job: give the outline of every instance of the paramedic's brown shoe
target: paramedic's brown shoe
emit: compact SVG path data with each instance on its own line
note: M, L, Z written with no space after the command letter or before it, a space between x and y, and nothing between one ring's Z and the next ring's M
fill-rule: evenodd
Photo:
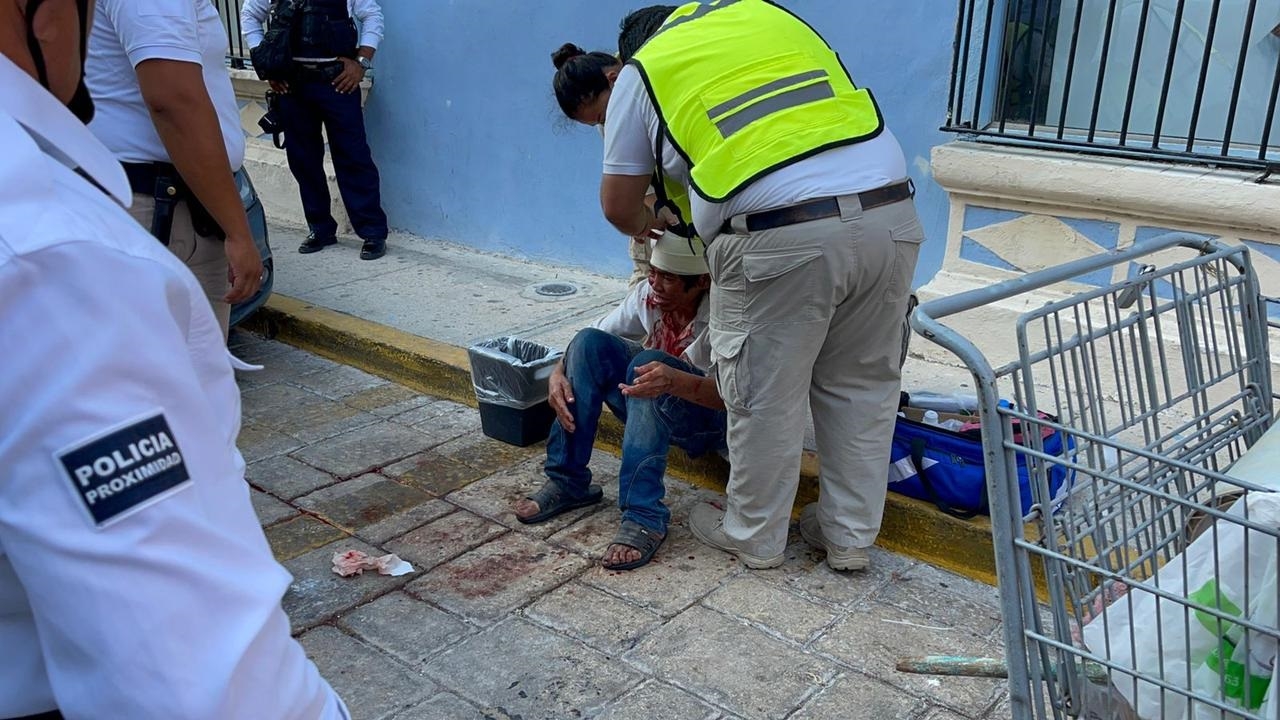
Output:
M784 554L780 553L772 557L764 557L750 554L738 548L723 530L723 512L707 504L701 504L694 507L690 514L688 522L692 534L703 543L733 555L749 568L756 569L767 569L777 567L783 563Z
M828 542L824 536L818 518L816 503L810 503L802 511L798 525L801 538L813 548L825 551L827 564L835 571L858 571L867 569L870 563L869 554L866 548L838 546Z

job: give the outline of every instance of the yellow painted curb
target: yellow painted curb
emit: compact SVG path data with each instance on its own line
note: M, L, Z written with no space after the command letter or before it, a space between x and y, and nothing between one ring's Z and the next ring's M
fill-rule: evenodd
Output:
M422 392L475 406L476 402L470 379L468 357L465 349L417 336L393 328L274 293L265 305L244 322L241 327L347 365L353 366Z
M409 333L274 293L265 305L243 323L241 327L387 379L428 394L476 406L466 349L413 335ZM995 578L990 522L984 517L965 521L945 515L931 505L889 492L882 528L877 545L993 585ZM728 476L728 464L717 455L692 459L677 448L670 455L668 472L689 482L723 492ZM807 450L802 460L800 481L793 514L818 497L818 457ZM609 413L603 414L597 444L615 454L619 453L623 426Z

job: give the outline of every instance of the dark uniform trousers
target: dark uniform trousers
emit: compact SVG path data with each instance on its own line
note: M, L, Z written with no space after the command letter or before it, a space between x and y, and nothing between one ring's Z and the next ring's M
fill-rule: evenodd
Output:
M323 159L327 136L337 182L343 203L356 234L365 241L385 239L388 233L387 220L381 204L379 172L373 161L366 137L360 92L340 93L331 84L341 66L336 62L317 69L299 68L294 80L289 83L289 92L280 97L281 122L284 127L286 155L290 169L298 184L305 217L311 231L320 238L336 235L337 224L331 213L331 200Z

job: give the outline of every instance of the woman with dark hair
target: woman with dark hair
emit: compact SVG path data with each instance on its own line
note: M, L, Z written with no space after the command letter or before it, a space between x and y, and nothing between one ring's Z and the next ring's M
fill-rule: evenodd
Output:
M605 111L613 84L624 65L616 56L600 51L588 52L573 43L566 43L550 55L556 70L553 80L553 88L558 104L566 117L580 123L597 127L603 137L605 133ZM633 286L647 279L650 268L649 264L652 235L642 234L631 238L628 248L634 267L629 283ZM665 196L684 197L683 189L677 181ZM655 195L649 192L646 202L652 208ZM671 219L679 221L673 214Z
M589 125L603 125L603 114L595 115L584 115L580 112L602 99L606 102L612 86L623 66L623 62L613 55L600 51L588 52L573 43L565 43L550 55L556 72L553 78L553 90L561 109L568 118Z
M820 499L800 515L801 536L826 554L827 564L835 570L864 570L882 521L890 447L899 391L902 320L923 233L914 208L905 159L870 90L856 86L840 57L810 25L776 4L762 0L721 0L640 9L623 20L619 42L623 69L609 71L610 91L592 95L565 79L566 113L578 119L607 120L600 198L604 216L622 233L640 235L665 225L643 202L654 171L688 181L692 220L705 240L712 279L710 332L713 372L728 410L728 441L731 469L724 512L702 505L690 513L689 527L702 542L733 554L751 568L771 568L783 562L791 509L796 492L808 408L812 408L820 463Z

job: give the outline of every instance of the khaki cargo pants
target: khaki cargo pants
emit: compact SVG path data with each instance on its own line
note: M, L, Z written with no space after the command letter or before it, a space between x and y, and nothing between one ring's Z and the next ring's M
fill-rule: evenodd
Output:
M808 402L812 411L821 466L819 517L826 540L841 546L869 547L879 533L887 488L890 447L898 401L903 320L923 233L911 199L863 211L856 196L840 197L841 216L747 234L742 216L731 219L735 234L719 234L707 251L712 275L710 335L715 376L728 410L728 442L731 466L724 530L741 549L760 557L782 554L797 486Z
M193 228L188 206L182 201L175 208L168 249L192 271L209 300L224 337L228 335L229 327L230 305L222 299L231 288L228 279L228 263L223 240L216 237L198 235ZM135 193L129 213L149 232L151 228L154 210L154 199L151 195Z

